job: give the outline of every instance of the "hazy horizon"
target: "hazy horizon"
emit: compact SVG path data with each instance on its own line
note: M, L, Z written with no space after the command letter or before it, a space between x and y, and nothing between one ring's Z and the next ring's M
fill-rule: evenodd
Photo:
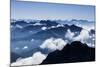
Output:
M85 5L81 5L65 4L59 4L51 3L35 2L23 2L11 0L11 19L29 19L44 20L67 20L76 19L80 20L80 19L84 20L95 21L95 6Z

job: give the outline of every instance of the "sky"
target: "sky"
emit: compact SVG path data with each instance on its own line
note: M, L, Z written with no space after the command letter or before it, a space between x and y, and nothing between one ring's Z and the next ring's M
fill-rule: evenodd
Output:
M24 2L11 0L11 19L34 19L39 20L37 19L41 20L39 19L45 20L49 20L47 19L52 20L59 20L57 19L64 20L79 19L94 21L95 21L95 6L87 5L80 5L68 4L64 4L50 3L36 2Z

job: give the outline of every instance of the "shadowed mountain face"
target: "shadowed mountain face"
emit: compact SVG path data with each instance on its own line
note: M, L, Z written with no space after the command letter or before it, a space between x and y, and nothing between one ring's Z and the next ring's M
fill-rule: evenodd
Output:
M50 26L55 26L59 24L55 22L57 21L53 21L47 20L48 21L42 20L39 22L49 27Z
M78 41L74 41L76 42L72 42L71 44L67 44L63 49L64 50L59 51L57 50L49 54L48 54L47 58L40 64L52 64L61 63L65 63L78 62L91 61L95 61L95 48L91 48L87 46L87 45L82 43Z

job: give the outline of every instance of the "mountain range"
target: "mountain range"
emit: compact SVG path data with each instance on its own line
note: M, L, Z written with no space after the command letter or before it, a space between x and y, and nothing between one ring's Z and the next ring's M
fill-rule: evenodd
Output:
M11 24L11 62L13 62L17 60L17 59L21 57L24 58L31 56L32 56L35 52L40 51L44 53L48 52L46 51L41 49L40 46L44 41L52 37L55 38L62 38L64 40L69 39L65 37L66 33L67 33L70 35L68 35L66 36L72 37L70 34L71 34L75 33L74 34L73 38L74 37L78 36L82 33L81 32L84 28L81 26L76 25L79 24L83 24L83 26L85 22L85 25L90 23L90 25L94 23L92 22L90 22L86 20L71 20L70 22L66 20L66 21L62 22L64 21L58 20L60 21L43 20L34 21L28 22L24 20L15 20L17 21L12 21ZM73 42L72 40L70 45L70 43L65 46L62 51L57 50L48 54L47 58L44 60L42 64L46 64L59 63L70 62L83 61L87 61L94 60L95 58L94 54L95 52L95 48L90 48L92 47L86 46L88 45L87 41L89 41L89 43L93 42L94 44L94 41L92 41L89 39L88 39L85 44L80 41L78 42L79 41ZM91 37L92 36L91 40L95 38L94 34L95 36L95 29L86 30L86 28L85 30L89 32L89 36ZM28 47L26 49L22 49L26 46ZM69 32L67 31L70 30Z

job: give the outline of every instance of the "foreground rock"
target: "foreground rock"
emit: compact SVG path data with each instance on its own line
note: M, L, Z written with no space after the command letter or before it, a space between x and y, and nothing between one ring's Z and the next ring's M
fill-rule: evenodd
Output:
M68 44L62 49L64 50L59 51L57 50L49 54L47 57L41 64L52 64L61 63L65 63L78 62L92 61L95 61L95 48L88 47L86 44L82 44L81 42L76 41L74 42L70 43L72 44Z

